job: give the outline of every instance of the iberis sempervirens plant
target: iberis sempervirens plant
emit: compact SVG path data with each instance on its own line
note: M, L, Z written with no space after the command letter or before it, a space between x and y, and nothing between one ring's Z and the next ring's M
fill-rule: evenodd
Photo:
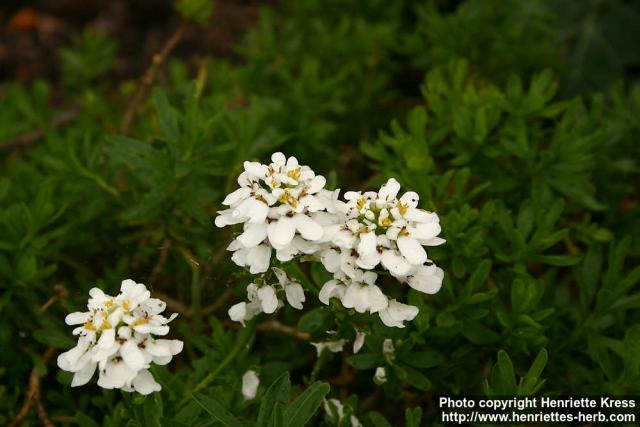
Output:
M416 318L418 308L388 297L377 284L378 273L385 271L400 282L424 293L433 294L440 290L444 274L429 258L425 247L441 245L446 241L438 236L441 231L438 214L418 208L419 196L414 191L400 194L400 183L391 177L377 192L347 191L340 201L339 190L331 191L324 188L327 180L304 165L300 165L295 157L286 158L282 153L274 153L270 165L247 161L238 179L239 188L227 196L222 203L229 208L220 212L214 223L219 227L242 223L242 231L229 245L228 250L233 252L232 259L237 265L248 268L251 274L262 275L247 286L247 301L235 305L228 311L232 320L243 322L261 313L273 313L286 302L296 309L301 309L306 297L302 286L288 277L284 271L272 265L272 255L282 264L297 258L318 260L334 278L324 284L319 294L319 300L327 306L332 298L337 298L344 307L360 313L376 314L387 327L404 327L404 322Z
M167 318L161 315L167 306L163 301L150 297L150 293L143 284L138 284L131 280L123 280L120 292L115 298L96 288L91 289L86 312L75 312L68 315L65 320L68 325L79 325L73 330L73 334L78 336L78 343L73 349L59 355L57 361L60 368L66 371L73 372L72 387L85 385L98 369L98 385L103 388L137 392L146 395L161 389L149 370L152 363L160 365L168 364L174 356L182 351L183 341L176 340L158 339L154 336L166 336L170 330L168 325L178 314L174 314Z

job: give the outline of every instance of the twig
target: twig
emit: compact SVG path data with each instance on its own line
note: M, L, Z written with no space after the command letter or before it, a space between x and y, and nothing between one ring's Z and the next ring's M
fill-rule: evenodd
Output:
M53 289L54 293L40 308L40 312L44 312L56 302L61 299L64 299L68 297L68 290L61 284L56 284Z
M40 139L45 135L46 129L44 128L39 128L24 134L0 144L0 151L9 151L15 149L25 148L31 145ZM79 114L79 109L74 107L55 118L50 125L50 128L56 128L64 126L72 122Z
M40 375L35 367L33 368L30 375L27 389L25 395L25 400L20 410L14 419L9 423L8 427L15 427L21 424L24 419L29 413L35 403L38 407L37 412L41 422L47 427L53 426L53 423L49 420L43 405L40 400ZM49 346L42 356L43 364L47 363L55 353L55 349Z
M36 397L37 404L36 409L38 417L44 427L54 427L53 423L49 417L43 404L40 398L40 392Z
M220 296L216 301L206 307L202 309L202 315L207 316L212 314L221 308L226 302L233 294L231 291L227 290L222 294Z
M292 327L284 325L277 321L267 321L257 325L255 330L260 331L275 332L282 333L303 341L310 341L310 335L304 332L299 331ZM221 319L220 321L222 325L228 328L233 329L240 329L242 326L239 324L228 319Z
M132 123L140 104L144 100L155 81L159 69L183 37L187 27L187 22L183 20L172 36L169 38L160 51L153 56L151 64L141 79L137 89L131 100L123 118L122 131L126 135Z
M267 321L257 325L255 330L262 331L275 332L282 333L303 341L310 341L310 336L308 333L302 332L290 326L284 325L277 321Z

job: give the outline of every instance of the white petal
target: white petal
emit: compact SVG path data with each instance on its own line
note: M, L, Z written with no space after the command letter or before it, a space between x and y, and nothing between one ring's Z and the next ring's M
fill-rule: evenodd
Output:
M245 373L242 378L242 394L245 400L251 400L255 398L260 381L255 371L250 370Z
M276 267L272 267L272 270L276 276L280 285L284 287L289 281L289 279L285 271L281 269Z
M244 247L249 248L254 247L262 243L267 236L267 224L263 222L261 223L246 223L244 228L244 232L236 238Z
M121 362L112 362L107 363L104 371L100 371L100 375L98 381L98 386L109 389L114 388L121 388L126 384L130 383L135 377L137 372L129 369L125 363Z
M335 280L330 280L324 284L319 293L319 299L323 304L328 305L331 298L336 297L342 299L344 295L346 290L345 286L341 285Z
M444 274L443 270L437 267L433 269L428 267L419 270L415 275L409 277L407 283L413 288L421 292L429 294L434 294L439 291L442 285Z
M262 309L265 313L269 314L274 312L277 308L278 304L278 300L273 286L262 286L262 287L258 289L258 297L260 301Z
M279 165L284 165L286 162L286 158L284 154L280 152L277 152L272 154L271 159L272 162Z
M375 233L370 231L366 233L361 233L359 236L360 240L358 244L357 250L359 254L363 255L367 255L376 252L376 247L377 239Z
M132 385L135 391L143 395L147 395L154 392L160 391L162 388L160 384L156 382L152 375L149 371L145 369L139 372L132 382Z
M75 312L68 314L65 318L65 323L68 325L73 325L82 324L86 322L90 319L92 313L88 312Z
M226 196L222 203L223 204L229 206L233 205L249 197L251 193L251 189L247 187L241 187Z
M358 284L352 284L348 286L344 296L342 299L342 303L345 308L353 308L359 313L363 313L367 311L370 304L368 291L363 287Z
M260 245L250 249L247 255L247 261L249 264L251 274L258 274L263 273L267 271L269 267L271 254L271 248L266 245Z
M419 265L423 264L428 260L427 255L424 249L416 239L406 236L402 236L397 239L397 244L399 249L401 253L407 260L411 264L415 265Z
M276 248L282 248L290 244L295 234L295 226L293 220L288 217L284 216L268 225L268 235L270 243Z
M411 208L415 208L417 205L419 200L419 196L417 193L413 192L407 192L400 198L400 202L404 204L409 206Z
M326 179L322 176L318 175L313 178L309 184L308 191L309 192L307 193L314 194L323 189L326 183Z
M357 331L356 334L356 339L354 340L353 347L353 354L357 354L363 346L367 334L361 331Z
M137 343L131 340L129 340L123 344L120 348L120 353L124 361L131 370L138 371L142 369L147 367L142 353L138 347Z
M435 238L428 239L421 242L423 245L430 246L438 246L443 244L446 243L446 240L442 238L438 237L433 237Z
M246 315L246 305L248 305L244 302L240 302L232 306L228 311L229 316L232 321L240 322L244 322Z
M369 310L371 313L375 313L384 309L388 307L388 299L385 294L381 291L379 287L375 285L366 285L365 290L366 288L367 294L367 298L369 302Z
M439 223L435 222L429 222L425 223L420 223L415 225L411 227L407 227L410 236L417 239L426 240L431 239L437 236L441 231L441 227Z
M408 221L414 221L420 223L428 223L433 221L434 217L433 213L426 211L422 209L413 208L409 208L403 217Z
M77 371L74 375L71 383L71 387L81 386L89 382L93 375L96 369L97 364L95 362L91 362L86 364L83 368Z
M121 282L121 285L120 292L124 294L128 294L130 292L136 287L137 283L134 281L130 279L126 279Z
M400 189L400 184L395 178L391 178L381 187L378 193L379 198L383 199L387 201L390 201L396 198L398 193Z
M258 179L263 179L265 176L267 171L267 167L258 162L253 162L245 161L243 165L245 171L251 178Z
M252 204L251 202L250 208L247 214L250 223L264 223L267 217L269 210L269 206L265 203L256 199L252 199Z
M397 276L405 276L409 272L411 268L411 264L406 261L405 258L396 253L394 250L384 250L381 257L381 261L382 265L394 275Z
M115 342L115 329L111 329L103 330L97 344L99 348L106 349L112 347Z
M300 310L304 307L302 304L305 300L304 291L302 287L299 283L292 282L285 287L285 292L288 303L294 308Z
M322 238L324 230L322 226L313 220L305 214L296 214L293 218L294 223L296 228L299 232L302 237L308 240L316 241Z

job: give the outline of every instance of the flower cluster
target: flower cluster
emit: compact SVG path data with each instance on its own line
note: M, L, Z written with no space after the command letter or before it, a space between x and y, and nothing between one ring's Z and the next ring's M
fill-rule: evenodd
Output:
M438 214L418 208L419 195L408 191L399 197L400 183L391 177L377 192L346 192L342 201L339 197L340 190L330 191L324 188L326 180L306 166L300 165L295 157L286 158L282 153L274 153L268 165L252 162L244 162L244 171L238 178L239 188L227 196L222 203L230 207L220 212L215 221L218 227L243 223L243 230L227 248L233 252L232 260L239 266L248 267L251 274L268 273L273 251L280 262L287 262L298 256L319 261L334 277L323 285L319 295L320 302L328 305L332 298L337 298L343 306L359 313L377 314L386 326L401 328L418 314L418 308L388 297L377 284L378 270L385 270L399 281L421 292L432 294L439 291L445 273L428 258L425 247L441 245L446 241L439 237L441 230ZM272 313L285 304L279 294L285 294L288 304L300 310L305 299L301 285L290 280L281 269L272 268L279 282L274 285L251 283L247 288L248 300L232 307L228 313L233 320L243 322L262 312Z
M178 314L174 314L168 318L161 315L167 306L163 301L150 297L150 293L143 284L138 284L131 280L124 280L121 284L120 292L115 298L96 288L91 289L86 312L75 312L68 315L65 320L68 325L80 325L73 330L73 334L79 336L77 345L70 350L59 355L57 362L61 369L74 373L71 387L85 385L91 378L97 368L99 372L98 385L103 388L112 389L117 388L126 391L134 391L146 395L162 389L149 371L151 363L162 365L168 364L174 356L182 351L183 342L178 340L157 339L153 336L166 336L170 330L168 325Z

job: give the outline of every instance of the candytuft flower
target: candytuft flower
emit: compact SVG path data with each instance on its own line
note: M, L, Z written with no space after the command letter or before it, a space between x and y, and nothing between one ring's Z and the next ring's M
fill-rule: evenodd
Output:
M73 330L73 334L79 336L77 346L58 356L57 363L61 369L74 373L71 386L74 387L83 385L90 381L97 368L99 372L98 386L109 389L118 388L127 391L135 391L144 395L161 390L160 384L155 381L149 370L152 363L164 365L170 362L173 356L181 352L183 347L182 341L176 340L158 339L154 336L166 336L170 330L168 325L178 314L174 314L168 318L161 315L167 306L163 301L150 297L150 293L144 285L128 279L122 282L120 292L115 298L96 288L91 289L86 312L75 312L67 315L65 320L68 325L80 325Z
M244 170L238 178L239 188L227 196L222 203L230 208L219 212L215 220L216 226L221 227L236 224L243 224L243 232L229 245L228 250L234 251L233 260L238 265L249 268L252 275L267 272L273 248L279 261L287 261L301 253L313 253L317 249L313 242L319 242L324 234L324 229L318 217L318 213L326 210L327 200L331 200L332 193L324 189L326 179L304 165L300 165L295 157L287 158L279 152L272 155L270 164L266 165L255 162L244 162Z
M302 261L319 261L334 278L323 283L318 299L327 306L336 298L344 308L360 313L377 314L386 326L402 328L418 314L418 308L389 298L378 281L378 273L387 273L401 283L426 294L436 294L442 286L444 272L429 259L427 248L445 243L439 236L441 229L438 215L418 207L419 195L410 191L400 195L400 183L392 177L376 191L347 191L341 201L339 190L329 191L324 188L326 180L292 156L288 158L281 153L271 155L271 163L245 162L243 171L238 178L239 187L222 201L229 208L219 212L215 222L218 227L242 223L242 230L226 249L233 251L232 260L239 266L247 267L250 273L263 276L247 287L248 302L240 302L229 309L229 318L242 323L261 313L271 314L287 303L299 311L307 299L301 283L290 279L281 268L271 267L273 251L281 264L297 258ZM278 282L269 282L270 268Z
M256 371L250 370L243 375L242 380L242 394L245 400L251 400L256 397L257 391L260 381Z

